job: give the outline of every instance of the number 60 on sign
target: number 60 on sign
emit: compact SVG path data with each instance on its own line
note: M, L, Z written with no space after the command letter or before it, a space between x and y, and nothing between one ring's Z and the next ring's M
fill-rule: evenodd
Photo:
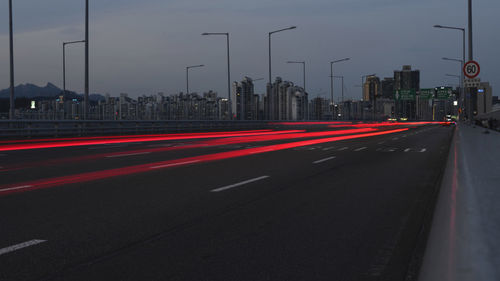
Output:
M466 63L465 62L463 69L464 75L467 77L471 79L475 78L479 75L480 71L480 67L478 63L475 61L470 61Z

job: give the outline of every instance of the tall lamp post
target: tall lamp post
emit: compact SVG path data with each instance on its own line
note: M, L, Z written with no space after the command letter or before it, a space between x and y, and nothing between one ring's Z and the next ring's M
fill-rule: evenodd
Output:
M335 75L332 77L341 79L342 89L341 93L342 92L341 100L343 104L344 100L344 76L335 76Z
M66 94L66 66L65 49L66 45L81 43L83 43L86 41L84 40L78 40L80 41L75 41L63 42L63 94Z
M346 58L342 59L333 61L330 62L330 80L331 95L332 107L332 111L333 113L334 99L334 95L333 93L334 89L333 85L334 87L333 77L334 79L333 68L333 64L350 60L350 58Z
M195 66L190 66L186 67L186 94L189 94L189 69L194 68L204 67L204 65L193 65Z
M451 58L443 57L442 60L451 61L459 62L460 64L460 73L461 73L460 77L464 76L463 75L462 67L464 63L464 61L459 59L455 59ZM463 83L459 84L462 85L462 84Z
M455 59L444 57L441 59L448 61L460 62L460 74L459 79L460 79L459 83L460 91L460 102L462 107L465 103L465 99L464 95L465 93L463 85L464 85L464 75L462 69L463 69L464 61L459 59Z
M461 88L460 96L461 106L463 107L465 103L465 98L464 79L464 75L462 69L464 65L466 57L466 41L465 28L456 27L439 25L434 25L434 28L446 29L457 30L462 32L462 56L461 73L460 90ZM471 56L472 48L472 44L470 44L470 56L472 61L472 54Z
M86 0L85 13L85 82L84 103L84 120L87 120L89 111L89 0Z
M12 120L14 119L15 106L14 101L14 64L13 43L13 25L12 4L12 0L9 0L9 37L10 59L10 102L9 119Z
M271 38L272 34L289 30L295 29L298 27L294 26L293 26L286 28L269 32L268 35L269 55L268 57L269 61L269 83L271 88L271 93L269 93L269 101L270 113L269 117L270 119L274 119L274 109L273 111L274 105L274 99L271 97L272 93L272 57Z
M449 74L445 74L446 76L458 78L460 81L461 77L460 75Z
M341 88L342 86L341 94L342 92L341 97L341 107L342 111L341 115L342 119L344 115L343 109L344 105L344 76L337 76L331 75L334 77L332 78L337 78L341 79Z
M227 83L228 93L229 109L229 113L231 120L233 116L232 113L231 94L231 87L230 68L230 50L229 37L229 33L202 33L203 36L215 35L218 36L223 35L221 36L226 36L227 42Z
M291 64L302 64L303 68L303 84L304 92L306 92L306 74L305 61L289 61L286 63Z

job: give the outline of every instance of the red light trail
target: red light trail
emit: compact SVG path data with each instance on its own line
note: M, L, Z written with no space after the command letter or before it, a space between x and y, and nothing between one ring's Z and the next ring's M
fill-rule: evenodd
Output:
M120 176L130 175L160 169L178 166L183 166L198 163L208 162L269 152L276 151L298 147L330 142L368 137L396 133L408 130L407 128L394 130L342 136L310 140L252 148L211 154L164 161L119 168L84 173L80 174L37 180L34 181L0 186L0 196L9 194L53 187L76 183L82 183L110 178Z
M214 138L228 137L249 136L264 135L283 134L305 132L302 130L288 130L286 131L280 131L258 132L257 133L251 132L242 133L234 132L221 132L205 134L181 135L174 135L172 136L168 135L161 137L151 137L151 136L132 138L106 139L102 140L91 140L67 141L44 143L39 143L17 144L0 146L0 151L30 150L31 149L57 148L62 147L85 146L93 145L116 144L126 143L143 142L165 141L178 140L203 139Z
M68 163L85 161L102 158L111 158L126 154L130 155L137 154L139 155L148 153L172 151L177 150L192 149L211 146L217 146L235 144L254 142L260 142L282 140L304 138L309 138L331 136L336 135L353 134L371 132L377 130L372 128L363 128L361 129L352 129L331 131L319 132L291 133L287 134L263 135L244 136L225 138L195 142L186 145L167 147L153 148L115 152L111 153L88 155L76 157L71 157L60 159L53 159L29 163L23 163L19 165L15 165L8 167L3 167L0 172L4 172L29 168L45 165L54 165Z

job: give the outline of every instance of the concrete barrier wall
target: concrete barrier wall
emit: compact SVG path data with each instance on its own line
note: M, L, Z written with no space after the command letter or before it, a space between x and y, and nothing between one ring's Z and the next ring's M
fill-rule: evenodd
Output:
M472 280L476 281L487 280L500 280L500 133L480 127L459 124L455 134L442 184L427 246L419 277L421 281Z

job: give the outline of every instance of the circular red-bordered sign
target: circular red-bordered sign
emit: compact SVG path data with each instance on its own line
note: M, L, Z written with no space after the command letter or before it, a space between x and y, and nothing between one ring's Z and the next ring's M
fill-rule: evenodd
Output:
M479 75L480 71L480 67L479 64L475 61L470 61L466 63L465 63L463 68L463 72L466 77L471 79L475 78Z

